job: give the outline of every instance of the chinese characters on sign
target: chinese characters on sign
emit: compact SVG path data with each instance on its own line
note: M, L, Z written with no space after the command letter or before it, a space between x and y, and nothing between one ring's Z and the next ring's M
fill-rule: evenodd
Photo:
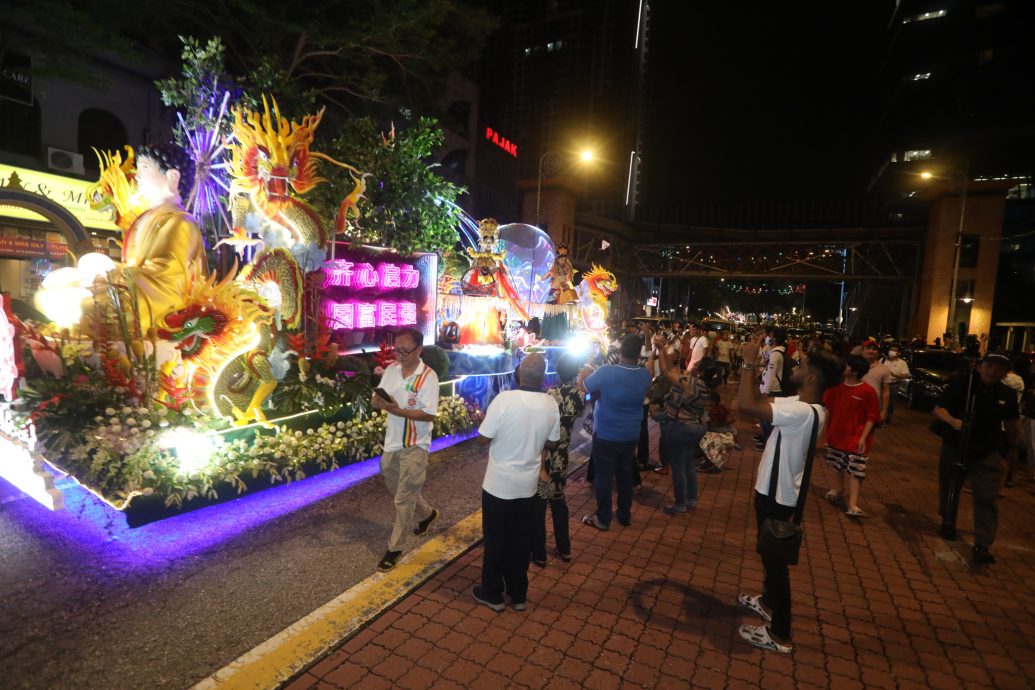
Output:
M346 349L359 350L366 346L376 346L396 328L415 327L428 337L434 336L431 315L434 311L437 267L437 256L431 254L403 257L386 251L361 253L350 249L337 252L337 258L324 264L320 303L320 314L324 324L348 344Z
M376 288L381 290L418 288L420 281L420 272L407 264L380 262L376 269L369 263L356 263L345 260L336 260L325 265L325 276L324 287L339 286L343 287Z

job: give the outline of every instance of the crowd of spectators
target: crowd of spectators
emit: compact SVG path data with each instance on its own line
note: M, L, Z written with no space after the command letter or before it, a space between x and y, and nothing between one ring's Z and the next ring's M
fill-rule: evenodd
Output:
M582 525L602 532L631 524L633 494L640 489L642 471L670 475L673 501L662 509L672 520L691 519L698 502L697 474L723 472L730 451L740 446L726 383L736 381L736 414L757 423L752 445L759 454L753 496L764 575L762 594L739 594L738 604L763 619L761 625L743 624L739 633L750 644L782 654L792 651L790 566L797 562L797 551L772 535L800 534L804 503L817 443L825 446L827 499L854 520L868 517L860 497L874 448L882 449L880 428L891 423L897 389L911 374L902 343L870 338L856 343L818 334L791 334L777 326L746 334L710 331L698 323L633 321L616 326L610 348L582 363L569 353L556 362L557 385L545 390L546 360L540 353L525 356L516 375L518 386L494 397L478 432L489 453L481 492L484 547L482 578L472 597L495 611L527 608L529 567L548 567L547 512L553 523L553 555L567 562L574 558L565 492L576 420L584 416L592 439L586 479L594 494L595 510L581 518ZM995 563L990 551L997 528L997 497L1009 468L1017 468L1023 429L1030 472L1035 461L1031 379L1010 375L1010 357L971 348L971 356L934 407L942 443L939 480L942 537L957 540L955 506L967 477L974 495L975 564ZM404 335L399 369L382 384L390 398L374 404L388 411L390 420L382 467L398 511L381 570L390 569L399 560L405 533L416 519L415 535L423 535L438 515L419 494L426 475L429 421L434 413L431 376L419 362L419 341ZM656 450L649 429L660 425Z

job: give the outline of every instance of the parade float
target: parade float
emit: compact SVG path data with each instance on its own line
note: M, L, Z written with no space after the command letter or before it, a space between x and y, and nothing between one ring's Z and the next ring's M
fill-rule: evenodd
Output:
M399 328L415 328L425 336L425 360L445 382L435 429L436 447L468 438L493 394L514 384L511 376L524 352L546 350L551 361L575 340L601 340L615 276L596 266L575 286L570 259L539 228L517 224L500 226L490 219L458 229L458 252L440 267L438 253L401 253L348 240L370 175L310 148L324 111L292 121L282 115L275 100L263 98L261 108L229 107L224 97L212 130L186 132L189 148L161 144L98 154L102 174L90 193L93 208L107 210L123 233L118 257L89 252L46 276L34 302L49 321L20 320L5 306L0 322L0 459L0 475L51 510L63 508L67 486L86 490L135 527L356 463L380 454L385 417L369 405L371 391L385 366L393 362L392 341ZM347 170L350 181L334 219L322 218L305 196L323 182L322 165ZM203 221L218 228L209 248L198 225Z
M385 418L368 406L377 367L390 363L390 335L397 327L414 327L430 336L433 331L437 272L435 255L400 257L387 250L337 243L335 239L355 218L366 179L362 172L310 149L322 112L291 123L271 99L258 111L234 107L230 137L195 132L192 155L171 144L99 153L102 176L90 192L96 208L109 208L123 233L119 261L91 252L47 275L34 301L51 322L25 324L6 312L0 330L5 406L0 412L3 476L50 508L60 508L64 499L54 479L68 476L137 524L228 499L258 488L296 480L379 454ZM347 167L355 180L332 225L319 216L304 198L321 181L318 164ZM436 423L436 435L461 438L473 428L478 412L458 398L446 397ZM207 213L225 220L226 234L216 245L228 245L235 256L223 271L209 266L198 218ZM364 350L377 352L378 361L352 356Z

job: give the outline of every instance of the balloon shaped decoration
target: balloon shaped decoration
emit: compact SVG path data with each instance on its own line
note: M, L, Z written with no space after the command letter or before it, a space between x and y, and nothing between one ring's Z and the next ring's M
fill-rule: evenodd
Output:
M547 233L537 227L522 223L513 223L499 227L499 237L506 251L504 262L512 284L520 297L530 303L545 303L549 300L551 284L547 276L553 263L556 251L553 242Z

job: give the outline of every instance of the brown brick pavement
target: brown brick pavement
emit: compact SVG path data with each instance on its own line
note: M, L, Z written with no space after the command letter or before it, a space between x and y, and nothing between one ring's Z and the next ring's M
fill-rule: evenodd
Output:
M672 498L669 476L651 475L633 505L633 526L602 533L577 523L593 507L591 492L579 482L569 484L575 562L552 560L544 571L531 566L528 611L495 613L471 600L470 590L480 574L481 547L460 558L288 685L292 688L631 688L902 688L1035 688L1035 562L1030 527L1035 503L1028 482L1009 490L1001 507L1001 534L993 550L1000 563L985 569L968 565L969 543L946 544L936 536L935 438L926 430L928 415L899 409L894 426L879 430L860 504L872 517L855 522L821 499L826 487L817 466L806 514L803 562L791 570L796 651L790 658L758 650L739 640L737 625L753 619L735 606L737 591L759 591L761 570L753 551L752 485L758 452L734 452L726 473L699 476L700 504L690 518L668 518L659 509ZM970 540L972 521L967 496L960 511L961 533Z

